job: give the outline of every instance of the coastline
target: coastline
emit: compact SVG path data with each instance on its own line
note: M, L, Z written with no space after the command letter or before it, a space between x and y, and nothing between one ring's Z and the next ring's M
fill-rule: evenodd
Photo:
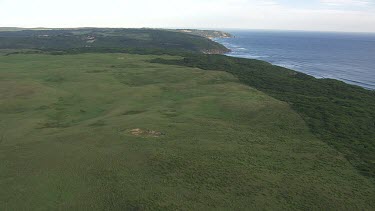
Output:
M247 43L247 34L243 34L242 36L237 36L227 37L224 39L221 37L214 38L211 40L226 47L230 51L222 53L222 55L238 58L252 59L264 61L272 64L273 65L289 69L306 74L318 79L332 79L344 82L347 84L361 87L367 90L375 91L375 85L372 78L373 74L369 68L369 61L363 65L359 64L352 62L348 64L345 57L338 57L338 60L330 60L324 57L315 57L308 55L304 57L307 51L301 49L301 54L297 54L299 49L293 49L293 54L289 48L285 50L282 48L285 43L275 45L276 53L272 52L268 49L259 48L258 43L255 43L254 47ZM267 44L263 44L259 47L271 47ZM226 41L237 38L241 38L239 40L231 41ZM357 65L360 71L355 70ZM366 77L362 76L362 75L370 74ZM256 37L257 41L259 41L259 37ZM265 42L269 40L261 40ZM359 59L355 61L363 61ZM272 36L276 37L273 33Z

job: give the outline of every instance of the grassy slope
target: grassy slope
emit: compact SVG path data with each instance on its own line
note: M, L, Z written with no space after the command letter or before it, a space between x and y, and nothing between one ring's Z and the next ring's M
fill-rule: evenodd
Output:
M296 111L304 118L310 129L315 135L340 151L360 173L370 178L375 182L375 111L375 92L371 91L336 80L328 79L315 79L314 77L288 69L272 65L266 62L255 60L234 58L220 55L186 55L185 59L171 60L166 60L158 59L153 62L203 68L207 70L220 70L228 72L239 78L241 82L262 91L271 96L288 103Z
M122 54L88 54L56 56L30 55L0 56L0 210L73 208L80 209L108 209L115 210L127 208L194 209L221 208L243 209L254 208L285 209L374 209L374 186L351 166L342 155L313 136L305 125L303 120L285 103L274 99L261 92L241 84L231 75L224 72L208 71L192 68L148 63L157 56L141 56ZM135 136L128 131L135 128L148 129L163 132L161 137Z

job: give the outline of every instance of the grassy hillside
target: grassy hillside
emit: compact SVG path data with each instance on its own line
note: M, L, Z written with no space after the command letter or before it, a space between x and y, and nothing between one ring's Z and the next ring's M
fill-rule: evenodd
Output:
M229 51L225 47L204 37L183 33L163 30L143 29L122 29L88 28L83 28L79 29L66 29L44 30L1 31L0 32L0 49L20 49L63 50L75 48L84 48L88 49L93 48L105 48L130 49L135 48L152 49L176 50L194 52L217 53L221 53Z
M62 55L20 54L0 57L0 160L0 210L49 210L64 209L93 210L156 209L169 210L184 209L188 210L223 209L303 209L370 210L374 208L375 189L372 183L353 168L343 155L314 136L298 113L294 112L288 104L240 83L237 78L227 72L207 71L195 68L152 63L148 61L162 56L146 56L123 54L92 54ZM163 59L178 59L163 55Z
M340 81L331 79L317 79L308 75L288 69L272 65L266 62L255 60L234 58L225 56L215 55L186 55L185 59L169 60L158 59L153 62L203 68L207 70L221 70L230 73L239 78L241 82L264 92L269 95L286 102L303 117L313 134L320 138L341 152L360 173L375 180L375 92L351 85L346 84Z

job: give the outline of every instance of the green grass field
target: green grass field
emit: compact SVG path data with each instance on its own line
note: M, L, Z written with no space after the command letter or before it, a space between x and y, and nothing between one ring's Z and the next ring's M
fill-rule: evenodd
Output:
M375 186L369 179L361 174L336 150L314 136L300 116L284 103L250 87L243 85L231 74L218 71L206 71L196 68L150 63L151 60L162 56L146 56L122 54L85 54L56 56L37 54L0 56L0 210L55 210L59 209L92 210L156 209L165 210L249 209L370 210L375 208ZM174 57L163 55L165 59Z

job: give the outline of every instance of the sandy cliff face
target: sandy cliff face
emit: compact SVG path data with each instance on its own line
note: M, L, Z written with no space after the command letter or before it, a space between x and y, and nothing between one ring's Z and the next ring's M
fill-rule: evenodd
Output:
M207 50L203 50L202 52L205 54L223 54L231 52L231 50L229 49L211 49Z
M206 37L210 39L217 38L231 38L234 36L230 34L225 32L219 31L213 31Z
M229 33L221 31L211 30L206 30L188 29L177 29L176 31L180 32L185 33L196 35L204 37L211 39L218 38L231 38L234 36Z
M211 30L206 30L186 29L182 29L180 30L176 30L179 31L179 32L191 34L204 37L212 40L216 38L233 38L234 36L229 33L221 31ZM231 50L226 48L227 47L222 46L222 48L208 49L203 50L201 51L205 54L223 54L231 52Z

